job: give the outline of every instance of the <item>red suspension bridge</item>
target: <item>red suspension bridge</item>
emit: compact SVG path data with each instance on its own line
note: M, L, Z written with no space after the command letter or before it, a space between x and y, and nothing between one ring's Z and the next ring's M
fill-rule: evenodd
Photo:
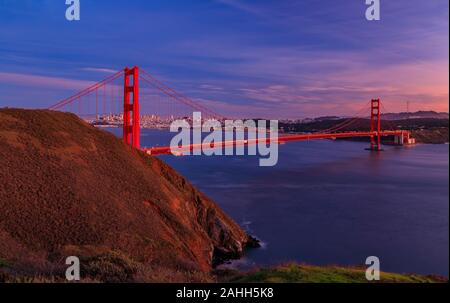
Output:
M70 111L96 124L101 123L107 124L114 122L123 125L123 139L125 143L141 150L140 137L140 130L143 123L141 113L146 112L151 114L144 116L154 124L163 121L172 121L178 118L190 117L193 111L202 113L203 119L213 119L225 120L223 116L176 91L145 71L136 67L119 71L75 94L49 107L50 110ZM370 103L370 120L367 112L362 116L357 116L346 119L328 129L306 134L285 134L273 139L269 137L263 140L267 143L284 143L294 141L365 137L370 138L370 150L381 151L381 138L389 136L394 138L395 143L401 145L411 143L409 131L399 130L393 125L388 125L389 129L382 129L381 118L381 111L383 107L380 99L373 99ZM211 148L258 144L260 139L215 142L207 148ZM171 147L157 147L143 148L144 151L152 155L171 154ZM185 147L186 152L206 147L201 144L192 144ZM369 125L361 126L361 123L369 121ZM361 132L356 129L367 129ZM369 108L363 108L365 112Z

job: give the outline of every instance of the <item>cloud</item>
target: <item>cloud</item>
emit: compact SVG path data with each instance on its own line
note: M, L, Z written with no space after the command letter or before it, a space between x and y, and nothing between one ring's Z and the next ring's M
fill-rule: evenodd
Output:
M207 84L203 84L199 86L200 89L205 90L219 91L223 91L224 89L221 87L215 85Z
M34 87L56 89L67 89L80 90L92 85L96 83L95 82L83 80L78 80L59 77L54 77L37 75L27 74L0 72L0 83L10 84L26 87Z
M84 67L86 68L81 68L81 70L91 72L106 73L110 73L112 74L117 72L117 70L110 69L106 68L102 68L88 67Z
M316 0L290 1L213 0L207 5L194 2L187 5L176 5L163 0L157 7L144 0L126 7L137 12L133 20L115 18L123 13L123 6L118 2L109 6L108 17L102 20L85 20L79 29L80 35L73 35L68 24L56 26L61 21L36 22L22 18L13 22L6 17L5 26L0 28L0 70L12 72L0 74L0 82L34 88L20 90L7 84L1 87L2 100L6 105L14 98L47 101L54 98L56 88L77 90L87 87L90 81L76 80L77 76L96 79L116 71L107 67L122 65L124 58L130 58L155 70L157 77L189 97L210 100L213 110L251 116L263 114L284 117L311 116L327 114L348 114L374 96L381 96L391 110L402 110L407 100L419 106L448 111L448 1L419 1L413 5L407 5L407 1L388 1L383 8L382 23L369 23L364 19L364 1L331 1L328 5ZM134 48L123 47L121 37L133 42ZM8 0L16 9L24 6L16 1ZM36 97L45 87L48 96ZM42 32L47 34L37 39L28 39ZM105 35L112 32L114 39L104 39ZM130 25L134 28L133 33L127 30ZM63 77L42 76L55 74Z
M373 47L367 50L355 49L314 49L300 46L250 43L237 37L211 37L184 42L173 50L182 50L187 56L179 56L180 63L204 75L190 80L191 88L183 81L189 96L220 100L229 104L231 109L237 104L251 104L250 108L241 107L239 112L251 115L255 107L268 109L267 115L290 117L330 114L349 115L373 97L381 97L390 111L404 111L406 101L414 102L418 108L448 111L448 59L429 47L428 43L442 47L443 38L440 33L429 33L428 37L419 36L423 44L418 45L416 40L408 41L401 40L389 42L386 48ZM197 81L224 88L219 92L215 92L207 87L198 87ZM412 37L416 32L411 30L407 36Z
M237 0L216 0L217 2L231 7L238 10L255 15L262 15L262 11L253 6L246 4L241 1Z

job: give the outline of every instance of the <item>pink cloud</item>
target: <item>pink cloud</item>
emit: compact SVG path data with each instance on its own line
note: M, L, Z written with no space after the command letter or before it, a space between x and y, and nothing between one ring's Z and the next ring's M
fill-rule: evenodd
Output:
M14 73L0 72L0 83L10 84L22 86L27 87L36 87L43 88L60 89L81 90L85 88L94 84L95 82L91 81L70 79L61 77L54 77L37 75L25 74Z
M112 74L117 72L117 70L115 70L107 68L100 68L90 67L86 67L81 69L81 70L85 71L101 73L108 73Z

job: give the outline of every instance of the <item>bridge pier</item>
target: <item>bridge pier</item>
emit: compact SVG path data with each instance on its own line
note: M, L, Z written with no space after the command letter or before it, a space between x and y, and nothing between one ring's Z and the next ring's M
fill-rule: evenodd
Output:
M404 145L405 140L403 132L401 135L395 136L394 137L394 144L397 145Z
M380 152L378 151L383 151L382 147L381 146L381 137L379 136L371 136L370 139L371 143L369 148L366 148L366 150Z
M411 136L410 132L405 132L407 131L403 132L399 135L394 136L394 144L397 145L403 146L404 145L412 145L416 143L415 139L411 137Z

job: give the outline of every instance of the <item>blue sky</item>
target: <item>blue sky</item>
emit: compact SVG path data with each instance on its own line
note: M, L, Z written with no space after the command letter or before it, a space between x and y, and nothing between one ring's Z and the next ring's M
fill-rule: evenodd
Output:
M239 115L275 118L294 118L334 114L343 115L352 113L372 97L381 97L389 111L403 111L408 100L412 110L429 109L448 111L449 27L448 0L381 0L381 22L368 22L365 18L365 0L334 1L330 0L160 0L131 0L127 1L81 0L81 22L68 22L65 18L65 0L0 0L0 107L46 107L82 88L93 81L105 78L113 70L118 70L126 66L139 65L184 94L226 115Z

